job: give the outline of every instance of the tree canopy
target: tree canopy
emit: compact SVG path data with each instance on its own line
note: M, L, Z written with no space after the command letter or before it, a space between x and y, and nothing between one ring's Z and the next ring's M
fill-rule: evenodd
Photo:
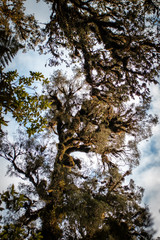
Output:
M1 86L0 93L0 130L2 131L2 127L3 125L7 126L7 122L4 117L8 112L11 112L16 121L23 125L27 127L27 131L29 135L34 134L34 133L42 130L46 126L47 122L43 116L40 112L46 109L50 106L49 102L45 98L45 96L37 93L35 88L36 87L32 85L37 81L41 81L44 85L47 81L41 73L35 72L30 72L30 77L21 76L21 78L18 74L17 70L14 71L4 72L1 67L0 72L0 82ZM28 87L28 92L27 90ZM30 89L30 94L29 92Z
M30 77L20 77L16 71L6 73L1 67L1 83L2 87L0 91L1 105L0 125L6 125L4 114L11 112L16 121L27 128L28 135L20 130L16 142L10 142L4 132L0 139L0 156L9 162L8 174L17 176L22 180L17 189L12 185L0 195L1 211L2 210L0 239L53 239L61 240L81 239L138 240L149 240L154 238L154 229L151 215L148 206L142 206L143 189L136 186L132 179L126 184L125 179L131 175L133 167L139 164L140 158L138 143L152 135L152 127L158 122L157 117L148 113L151 101L149 84L158 84L160 48L158 39L157 22L159 23L159 6L155 1L135 0L130 1L94 0L44 0L50 7L50 20L43 29L38 29L36 20L31 21L32 17L26 16L23 9L23 1L10 1L3 1L0 9L3 21L8 15L13 22L10 26L4 21L3 29L9 38L14 36L17 46L9 47L9 43L0 35L5 51L1 50L0 61L4 68L13 59L17 50L27 44L35 46L34 38L47 35L47 40L39 44L39 48L43 53L52 52L49 63L51 67L59 65L64 62L73 69L72 77L67 77L60 71L55 71L48 81L42 74L30 72ZM32 94L27 89L36 81L42 81L44 89L42 95L38 95L32 87ZM18 17L18 11L22 11L22 18Z
M8 36L14 37L17 40L19 44L21 44L28 49L34 49L38 42L40 42L42 38L41 32L39 30L38 22L36 21L34 16L32 14L28 15L25 12L25 8L24 4L25 0L3 0L1 1L0 10L0 30L6 32L4 33Z
M76 1L49 1L52 5L51 21L47 25L45 32L48 33L48 40L47 44L49 51L53 54L53 58L50 63L54 65L58 64L59 59L63 59L63 49L68 49L71 62L79 61L86 76L86 81L91 87L92 95L97 95L99 91L101 96L106 95L113 104L128 100L129 95L132 98L136 96L148 99L148 91L147 84L152 82L157 83L156 77L159 73L159 54L160 50L158 38L152 18L159 10L158 6L152 1L149 2L145 1L84 1L80 0ZM114 96L111 100L109 96ZM156 21L159 21L158 16Z

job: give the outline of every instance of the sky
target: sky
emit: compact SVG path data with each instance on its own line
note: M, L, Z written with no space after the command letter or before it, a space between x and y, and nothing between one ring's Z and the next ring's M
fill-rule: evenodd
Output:
M134 169L133 174L133 178L134 178L137 185L141 186L145 189L143 201L148 205L151 211L157 232L157 236L160 236L160 123L155 127L153 129L153 135L150 139L143 141L139 144L139 149L141 153L141 156L140 165ZM157 114L160 120L160 87L157 85L151 87L151 91L153 100L152 102L151 109L151 113Z
M131 177L135 180L136 185L143 187L145 190L143 202L148 205L151 211L157 232L156 236L160 236L160 173L160 124L153 128L153 136L149 139L144 141L139 144L139 148L141 155L140 165L134 169ZM9 65L7 70L13 70L18 69L19 75L29 75L29 71L38 71L43 73L45 77L50 77L55 69L49 67L45 67L45 65L49 59L49 55L40 55L35 51L30 51L24 54L20 50L10 65ZM28 13L34 13L35 17L41 21L39 22L44 22L48 21L49 17L49 13L48 6L41 1L38 5L32 0L26 0L26 9ZM150 111L155 114L159 115L160 120L160 88L157 84L156 86L151 86L151 91L153 99ZM5 190L9 184L12 184L13 182L17 182L15 178L12 178L5 176L7 164L5 160L0 159L1 163L1 167L0 171L1 177L0 191ZM17 123L13 121L13 119L9 125L8 129L13 139ZM7 117L10 118L10 116Z

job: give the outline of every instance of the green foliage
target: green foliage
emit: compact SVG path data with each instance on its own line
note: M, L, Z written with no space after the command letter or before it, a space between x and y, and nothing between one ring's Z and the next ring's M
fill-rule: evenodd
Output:
M47 121L42 115L40 111L46 110L50 105L46 99L46 95L38 95L35 90L34 84L38 81L42 82L42 86L48 82L41 73L30 72L30 77L20 77L16 71L3 72L1 68L1 79L0 102L0 129L2 125L8 125L3 116L10 112L11 112L16 121L23 125L27 127L28 134L31 135L35 133L40 131L45 128Z
M8 36L9 41L10 37L14 38L17 42L22 44L24 48L34 49L37 44L41 41L42 37L40 33L39 27L33 15L29 15L25 14L24 0L3 0L1 1L0 10L0 27L1 25L0 31L5 32L6 36Z
M14 186L13 184L10 189L10 191L7 191L2 194L1 195L1 200L5 203L6 207L6 209L10 209L9 210L17 212L21 208L23 207L24 203L27 199L23 194L20 194L20 195L15 191Z
M43 238L40 232L38 233L37 233L33 231L31 231L31 235L29 236L30 235L26 232L24 231L26 230L13 224L9 224L11 225L6 225L3 230L0 234L1 239L4 240L9 240L7 239L14 240L20 240L18 239L22 240L26 239L31 240L39 240L43 239Z
M1 66L5 67L12 59L16 54L18 50L22 48L22 45L18 43L14 37L8 36L6 34L4 30L0 30L0 66Z
M6 210L10 210L7 213L8 216L5 216L6 213L1 216L2 221L1 222L1 230L0 235L1 239L5 240L10 239L10 240L27 239L31 240L35 239L38 240L42 239L41 233L40 232L36 232L33 225L26 231L26 228L20 223L14 223L23 211L22 209L26 209L29 203L29 198L23 195L24 194L19 194L15 189L14 185L12 185L7 191L2 193L0 196L0 203L4 205ZM5 210L1 207L1 211Z
M6 225L4 228L4 229L0 234L1 239L6 240L10 239L13 240L24 239L26 237L26 233L25 235L24 230L19 227L14 226L16 225L11 224L10 225Z

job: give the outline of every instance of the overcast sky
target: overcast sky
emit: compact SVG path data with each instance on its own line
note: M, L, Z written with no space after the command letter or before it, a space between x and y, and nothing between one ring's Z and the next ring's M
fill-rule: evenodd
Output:
M160 128L160 124L153 129L153 137L140 143L139 148L141 152L141 158L140 165L134 169L132 178L133 177L137 185L144 187L145 191L144 196L144 202L149 206L153 216L157 232L157 236L160 235L160 189ZM49 67L44 67L50 56L39 55L35 52L31 51L24 54L20 51L9 66L7 70L13 70L18 69L19 75L29 75L29 71L39 71L43 73L45 77L50 77L54 69ZM32 0L27 0L26 5L28 13L35 13L35 17L39 19L41 23L42 22L46 22L49 18L49 13L48 8L41 0L38 5ZM160 115L160 90L159 86L152 86L152 93L153 97L152 108L152 112ZM13 178L4 177L6 170L6 162L1 159L1 181L0 190L5 190L7 186L13 182ZM16 123L13 120L9 126L9 132L14 133Z

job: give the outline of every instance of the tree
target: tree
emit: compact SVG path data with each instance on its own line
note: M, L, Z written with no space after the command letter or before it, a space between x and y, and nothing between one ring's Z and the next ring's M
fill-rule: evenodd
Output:
M71 62L80 61L80 69L75 71L74 79L67 79L58 70L51 78L46 89L45 99L50 107L46 113L47 127L44 132L28 138L24 135L20 135L20 140L10 144L5 135L1 139L1 144L0 156L6 159L10 164L8 173L15 174L25 180L16 191L13 185L5 192L1 193L1 203L8 212L8 217L4 216L0 235L2 239L12 239L12 237L22 239L96 239L142 239L146 240L153 239L154 231L152 225L152 220L148 208L140 206L143 194L143 189L136 187L132 179L129 184L124 184L125 177L130 175L133 167L138 164L139 158L138 143L151 136L152 126L157 123L157 117L148 114L151 98L148 83L157 83L156 77L159 69L159 47L156 34L151 33L153 12L157 11L157 6L147 1L133 1L63 0L59 1L44 0L52 5L50 22L46 26L44 32L48 34L48 39L44 49L51 51L54 56L50 63L57 65L63 58L62 47L69 52ZM13 108L13 112L19 121L25 124L24 113L16 115L17 109ZM35 105L28 105L27 96L24 100L24 106L30 107L30 112L35 112ZM22 78L22 84L32 82L32 78ZM122 162L128 170L121 168ZM95 170L93 162L98 163ZM33 75L38 78L42 75ZM147 20L148 13L151 17ZM7 104L12 107L12 102ZM38 122L40 128L43 126ZM137 101L133 102L134 97Z
M151 1L101 1L95 0L89 1L77 0L59 1L45 0L52 5L51 20L47 25L45 31L48 35L48 41L47 45L53 56L50 63L54 65L58 64L59 60L63 58L62 49L68 49L70 58L68 63L77 61L81 62L82 68L86 76L86 81L91 87L92 96L99 93L99 97L103 98L103 94L113 104L118 104L136 96L140 97L144 100L149 98L149 94L148 83L157 83L156 76L158 76L159 66L159 53L160 51L158 37L154 30L155 21L151 21L153 12L158 11L158 6ZM149 12L151 18L147 18Z
M62 239L63 237L67 239L96 239L97 236L101 236L101 239L119 239L123 236L124 239L139 239L138 235L143 239L151 239L153 232L152 230L148 231L148 227L150 230L151 220L147 209L139 206L143 193L142 189L136 189L133 180L127 185L121 185L126 175L130 172L120 173L116 165L112 164L108 169L108 171L104 171L101 164L94 174L87 175L75 168L70 171L67 167L52 161L57 158L52 151L46 144L42 145L33 138L25 142L22 135L20 141L13 145L3 141L1 155L11 162L10 173L15 173L24 179L28 179L31 184L21 184L19 193L15 191L13 186L1 195L1 201L5 204L8 211L6 218L4 218L4 225L1 234L2 240L14 233L16 237L28 239L34 236L36 240L42 235L44 239ZM14 232L17 228L17 233Z
M28 15L25 13L25 9L24 4L25 0L16 0L18 1L12 0L3 0L1 1L0 12L0 17L1 15L0 22L0 31L3 31L9 37L14 37L18 43L23 45L23 47L31 49L34 49L37 44L41 41L42 37L41 33L40 33L38 24L33 15Z
M58 71L48 85L48 100L52 102L48 117L49 120L48 127L59 138L56 142L52 144L53 152L55 148L55 155L50 154L51 149L38 143L35 137L26 141L21 137L19 143L11 144L6 140L1 143L1 151L0 155L11 163L10 173L18 174L21 178L29 180L30 184L21 184L18 200L22 193L28 204L24 203L23 207L17 211L17 215L10 219L8 227L4 226L1 236L8 234L7 229L13 229L18 228L23 234L30 233L24 237L28 240L31 234L31 228L45 239L96 239L97 236L102 236L102 239L121 239L122 235L126 239L138 239L139 235L143 239L151 239L153 232L151 225L151 220L147 208L140 207L140 203L143 191L139 188L137 190L132 180L128 185L124 186L123 182L126 176L130 174L130 171L120 171L118 161L123 161L131 167L136 164L135 157L138 159L139 155L136 148L137 142L146 137L146 132L143 136L139 125L139 117L144 118L146 112L139 105L139 115L137 108L136 118L129 116L130 109L120 113L114 110L109 108L108 104L96 99L92 100L87 100L79 93L83 91L83 84L76 83L76 77L73 81L67 81ZM100 160L98 169L95 172L90 163L90 174L85 174L86 167L84 161L78 156L80 152L93 154L98 152ZM14 201L6 192L1 195L1 199L5 202L6 206L12 206ZM131 141L125 148L124 136L126 133L134 136L133 132L136 132L136 140ZM154 119L150 118L150 125L146 119L146 130L148 134ZM7 207L10 211L11 217L16 210L14 207ZM37 139L45 139L44 136L37 136ZM145 120L143 123L143 129L145 129ZM104 133L103 142L100 142ZM38 219L41 224L39 227L38 223ZM127 152L134 153L129 155Z
M30 48L34 49L37 43L37 39L38 37L40 42L41 37L39 37L40 31L38 30L38 26L34 16L30 15L25 15L24 1L22 0L17 1L11 0L7 1L3 0L0 7L0 12L1 16L0 23L1 24L0 31L0 82L1 86L0 93L0 130L2 134L2 125L8 126L6 120L5 122L4 116L9 112L11 112L16 121L22 124L27 127L28 134L30 135L42 130L45 126L47 122L39 113L39 112L47 109L49 105L45 99L45 96L39 94L35 91L36 87L34 86L37 81L41 81L43 85L47 83L47 79L44 78L43 74L30 71L30 77L19 77L17 70L8 72L4 71L3 67L6 67L20 49Z
M7 126L7 122L5 121L4 116L9 112L11 112L16 121L22 124L27 127L28 134L30 135L36 132L36 131L40 131L44 128L47 123L47 121L40 112L45 110L50 106L45 96L37 93L35 89L37 89L33 85L37 81L41 81L44 86L47 81L41 73L35 72L30 72L30 77L19 77L17 71L12 71L5 73L1 67L0 76L0 81L1 85L0 94L0 128L2 132L1 126L3 125ZM27 89L30 89L30 94Z
M6 35L5 31L1 30L0 33L0 66L6 67L4 66L8 65L9 61L11 61L14 56L15 56L18 51L18 50L22 48L22 45L18 43L14 37L8 36Z

